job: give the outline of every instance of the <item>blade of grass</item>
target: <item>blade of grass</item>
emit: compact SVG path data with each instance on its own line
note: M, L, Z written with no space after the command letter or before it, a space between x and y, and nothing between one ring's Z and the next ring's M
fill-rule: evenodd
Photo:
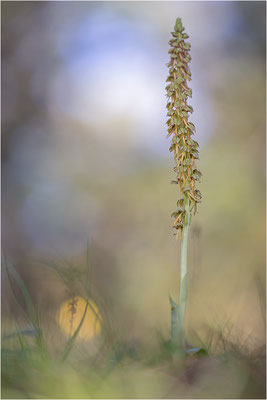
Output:
M10 287L15 300L19 307L22 311L25 319L30 323L31 323L29 317L22 306L22 305L19 300L17 296L17 294L14 287L10 274L7 268L6 269L7 276L9 283ZM6 268L6 265L5 266Z
M264 322L265 326L266 324L266 299L264 286L259 274L257 273L255 273L255 277L254 278L258 293L258 297L260 305L262 318Z
M22 336L19 329L18 325L15 322L16 331L16 335L17 335L21 350L24 351L25 349L25 345L24 347Z
M11 278L11 274L17 284L23 296L27 310L28 318L33 326L36 332L36 344L43 352L44 348L43 334L41 329L39 320L38 315L36 312L29 293L28 290L19 274L13 266L9 265L5 261L5 265L9 281L10 282L13 293L18 301L12 282Z
M89 303L89 300L87 300L84 312L80 322L76 330L73 335L69 340L66 345L63 354L62 361L65 361L67 358L71 350L76 339L83 324L85 318Z
M89 255L89 240L87 241L86 258L86 288L88 292L88 295L90 298L91 294L91 282L92 268Z

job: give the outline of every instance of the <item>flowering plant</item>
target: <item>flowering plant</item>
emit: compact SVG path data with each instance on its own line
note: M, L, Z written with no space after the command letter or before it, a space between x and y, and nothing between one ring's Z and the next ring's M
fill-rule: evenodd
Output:
M184 40L189 37L185 32L180 18L177 18L172 36L173 37L169 42L171 47L169 51L170 55L170 62L168 63L169 71L166 88L168 101L167 106L167 117L168 133L167 137L172 137L169 151L174 153L176 179L171 182L178 185L181 195L177 202L177 209L172 213L176 238L181 230L181 252L179 305L170 297L172 313L172 319L171 334L173 342L183 347L184 345L184 322L187 294L187 245L189 228L192 214L197 212L197 204L201 202L201 193L196 187L196 182L200 180L201 174L196 165L196 160L199 160L198 143L192 137L195 131L195 127L193 123L188 120L189 114L193 112L193 108L187 103L189 97L192 97L192 91L188 86L187 82L191 80L191 73L188 64L191 59L189 52L191 45Z

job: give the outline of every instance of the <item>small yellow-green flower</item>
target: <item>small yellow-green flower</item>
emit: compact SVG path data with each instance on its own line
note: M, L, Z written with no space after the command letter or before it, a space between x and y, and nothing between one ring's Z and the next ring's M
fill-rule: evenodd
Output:
M191 73L188 64L191 59L189 52L191 45L184 40L189 37L185 32L180 18L177 18L173 33L172 34L173 38L169 42L171 47L169 51L170 55L170 62L168 63L169 71L169 75L167 79L168 84L166 87L168 101L167 106L168 114L167 112L168 137L172 138L170 147L170 151L174 153L176 179L170 182L179 185L181 196L177 203L177 209L171 214L175 219L173 227L176 229L176 234L183 229L186 217L185 200L189 199L189 204L190 214L195 213L197 209L197 203L201 203L201 193L196 187L197 181L200 181L201 173L196 166L196 162L199 158L198 147L198 143L192 137L195 131L195 127L193 123L188 121L189 113L193 113L193 108L187 103L188 97L192 97L192 91L188 86L188 81L191 80Z

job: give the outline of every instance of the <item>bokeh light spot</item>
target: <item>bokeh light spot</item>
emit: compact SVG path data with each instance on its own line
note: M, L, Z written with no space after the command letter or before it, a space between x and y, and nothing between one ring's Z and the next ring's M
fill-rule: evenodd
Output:
M70 298L62 304L59 311L58 320L60 326L63 331L68 335L73 335L77 329L85 313L84 320L77 336L77 338L85 340L89 340L100 333L101 329L101 316L97 306L96 305L93 300L89 299L88 304L87 311L86 308L87 301L83 298L79 296L75 296Z

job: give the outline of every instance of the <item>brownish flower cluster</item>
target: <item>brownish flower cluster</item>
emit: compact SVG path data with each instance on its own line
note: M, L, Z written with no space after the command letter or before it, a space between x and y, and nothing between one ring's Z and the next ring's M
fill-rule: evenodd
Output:
M171 216L175 218L174 225L177 234L180 228L182 231L186 216L186 202L189 206L190 214L197 209L197 203L201 203L201 193L196 187L196 181L200 181L201 173L196 166L196 160L199 159L198 144L192 137L195 131L195 127L193 123L188 121L189 113L193 113L193 108L187 104L188 97L192 97L192 91L188 86L187 81L191 80L191 73L188 64L191 59L189 52L191 45L184 40L189 37L185 32L180 18L177 18L172 37L169 43L171 47L169 51L171 59L168 64L169 70L169 75L167 79L168 84L166 88L168 101L167 106L168 111L167 115L169 118L167 122L168 128L168 137L172 136L171 145L169 150L174 152L175 165L174 170L178 176L171 183L178 184L181 191L181 197L177 203L178 208Z

